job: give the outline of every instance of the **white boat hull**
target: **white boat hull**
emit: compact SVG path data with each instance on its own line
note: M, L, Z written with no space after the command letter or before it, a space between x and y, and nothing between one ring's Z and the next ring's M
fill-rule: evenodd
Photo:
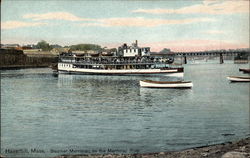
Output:
M183 83L179 82L181 83L175 83L165 84L159 83L161 84L157 83L152 83L148 82L140 81L140 85L141 87L154 88L191 88L193 87L193 83L192 82L186 83L185 82Z
M226 78L232 82L250 82L250 77L246 78L248 77L236 77L230 76Z
M75 73L86 74L90 74L109 75L159 75L168 76L181 77L185 76L183 72L178 72L178 70L176 69L169 69L165 70L159 69L119 69L121 70L115 69L93 69L79 68L73 67L73 64L58 64L58 72L61 73Z

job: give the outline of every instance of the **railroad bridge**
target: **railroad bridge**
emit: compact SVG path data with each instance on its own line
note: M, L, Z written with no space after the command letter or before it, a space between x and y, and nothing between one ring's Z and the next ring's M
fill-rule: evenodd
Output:
M184 64L188 63L187 62L187 56L217 56L221 57L219 59L221 64L225 62L224 61L223 56L234 56L235 58L249 60L250 54L250 50L248 49L245 49L241 50L235 50L231 51L233 50L225 51L227 50L217 51L212 51L196 52L177 52L173 53L176 58L176 56L183 57L184 59Z

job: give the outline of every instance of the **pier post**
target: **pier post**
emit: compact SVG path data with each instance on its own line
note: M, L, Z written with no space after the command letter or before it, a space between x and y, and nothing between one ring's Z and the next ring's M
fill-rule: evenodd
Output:
M184 57L184 64L187 64L187 58L185 54Z
M224 62L222 53L220 53L220 64L223 64Z

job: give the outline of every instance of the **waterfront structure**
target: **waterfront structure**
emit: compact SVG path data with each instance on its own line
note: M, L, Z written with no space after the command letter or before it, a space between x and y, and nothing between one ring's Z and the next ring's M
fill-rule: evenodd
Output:
M137 41L130 46L124 44L118 48L117 52L114 52L110 54L102 53L98 52L95 54L91 54L91 56L83 56L72 53L64 53L60 54L59 58L58 67L58 71L61 73L73 73L90 74L113 75L172 75L174 74L180 77L184 76L183 75L183 67L176 67L170 66L169 60L162 58L157 58L150 55L150 47L138 47Z
M19 68L38 67L48 67L51 63L55 63L57 61L57 57L52 55L47 52L39 51L38 53L37 51L33 52L25 52L29 50L8 49L0 48L0 56L1 60L0 65L0 69ZM33 49L28 49L31 50Z
M204 56L218 56L219 58L220 64L223 64L224 62L224 58L227 56L234 56L234 60L236 61L239 60L239 62L248 63L248 62L250 58L250 49L248 48L243 48L241 49L218 50L202 51L198 52L174 52L174 56L183 58L183 63L186 64L187 64L187 57Z

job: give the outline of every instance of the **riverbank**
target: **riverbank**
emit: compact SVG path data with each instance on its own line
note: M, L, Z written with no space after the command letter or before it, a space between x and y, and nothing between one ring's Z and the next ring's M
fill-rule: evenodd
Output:
M138 154L128 154L124 155L120 154L96 155L65 155L54 157L57 158L155 158L153 157L160 158L211 158L246 158L250 157L250 137L236 141L232 142L228 142L220 144L208 146L198 147L181 151L167 152L154 153Z
M49 67L52 65L50 64L41 64L37 65L33 64L35 65L13 65L1 66L0 69L3 70L9 70L18 69L33 68L44 68Z
M0 56L1 60L0 65L0 69L9 69L28 68L33 68L48 67L57 62L59 57L50 53L42 52L36 52L36 54L24 54L23 51L19 50L5 49L0 49Z

